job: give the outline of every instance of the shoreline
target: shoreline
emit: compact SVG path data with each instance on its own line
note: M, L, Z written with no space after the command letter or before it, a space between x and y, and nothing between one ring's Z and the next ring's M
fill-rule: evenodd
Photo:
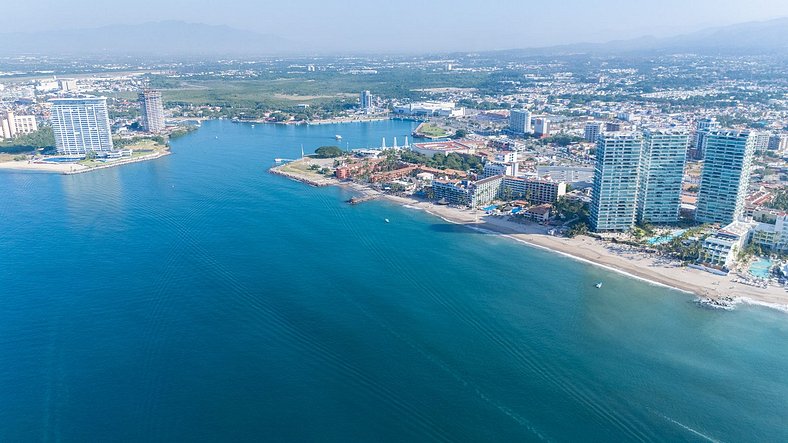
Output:
M527 246L550 252L587 264L592 265L654 285L675 290L698 297L706 297L719 300L725 297L734 297L734 304L741 303L766 307L788 313L788 295L783 288L774 286L763 289L732 283L736 275L720 276L687 267L661 257L643 253L618 253L610 247L615 246L586 236L571 238L551 236L539 225L526 225L486 215L480 215L477 222L471 210L441 206L412 198L394 196L381 193L382 198L405 208L421 210L445 221L488 234L501 236Z
M37 173L52 173L64 175L71 175L78 174L140 162L154 160L172 153L168 150L136 157L121 159L97 166L90 167L75 163L34 163L27 161L18 161L0 162L0 172L5 171L11 171Z
M493 216L471 210L440 205L410 197L390 195L361 184L330 179L316 183L304 174L286 172L271 167L270 172L313 186L336 186L358 192L367 199L380 198L403 208L422 210L434 217L481 232L504 237L527 246L558 254L570 259L593 265L654 285L672 289L701 298L722 300L733 297L733 305L742 303L766 307L788 313L788 293L783 287L773 286L763 289L732 282L736 274L722 276L681 265L679 262L622 245L604 242L587 236L580 236L572 238L552 236L548 233L549 227L532 223L518 223L499 216Z

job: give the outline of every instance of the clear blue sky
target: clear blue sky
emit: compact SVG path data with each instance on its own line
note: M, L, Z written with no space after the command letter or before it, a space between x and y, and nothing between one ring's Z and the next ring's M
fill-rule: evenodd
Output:
M114 0L45 0L41 1L7 1L0 9L0 32L68 29L99 26L107 24L173 20L218 24L275 35L311 44L320 49L343 50L412 50L418 48L430 50L475 50L541 46L589 41L596 42L647 35L668 36L713 26L788 16L788 0L495 0L479 1L457 0L282 0L278 1L258 0L132 0L121 3Z

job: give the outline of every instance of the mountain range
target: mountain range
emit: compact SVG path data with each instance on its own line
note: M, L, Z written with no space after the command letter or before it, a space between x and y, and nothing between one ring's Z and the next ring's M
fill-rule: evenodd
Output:
M0 41L5 42L0 48L0 55L40 54L47 55L179 55L186 56L209 55L306 55L318 52L327 53L332 51L317 51L310 45L273 35L237 29L228 26L170 21L163 21L131 25L117 25L94 28L56 31L0 33ZM659 38L648 36L633 39L612 41L604 43L583 43L537 48L529 48L495 51L528 54L594 53L657 52L738 53L788 53L788 17L768 21L752 22L713 28L671 37Z

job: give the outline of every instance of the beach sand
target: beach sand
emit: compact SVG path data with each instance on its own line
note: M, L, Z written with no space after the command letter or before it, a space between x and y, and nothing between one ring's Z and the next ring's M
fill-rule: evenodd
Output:
M75 171L79 171L88 168L82 165L70 163L34 163L26 161L10 161L6 162L0 162L0 170L15 170L32 171L52 173L65 173Z
M788 293L781 287L773 286L763 289L732 282L736 275L721 276L683 266L679 262L659 256L638 251L628 246L605 242L586 236L571 238L553 236L548 234L549 228L533 223L519 223L510 221L504 216L490 216L481 211L443 206L408 198L386 195L386 199L407 207L424 210L447 221L505 236L529 245L549 250L576 259L653 283L662 285L709 298L733 297L742 302L766 306L788 312Z

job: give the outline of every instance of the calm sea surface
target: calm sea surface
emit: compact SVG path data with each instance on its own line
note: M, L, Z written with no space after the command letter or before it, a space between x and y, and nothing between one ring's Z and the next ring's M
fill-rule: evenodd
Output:
M540 441L788 441L788 315L746 305L730 313L697 308L686 294L654 286L505 239L470 231L420 212L381 201L352 206L342 203L350 194L338 188L313 188L266 173L276 157L294 158L342 135L345 147L379 146L381 137L401 143L414 125L396 121L303 127L238 124L219 120L173 142L173 155L158 160L72 176L0 172L0 441Z

